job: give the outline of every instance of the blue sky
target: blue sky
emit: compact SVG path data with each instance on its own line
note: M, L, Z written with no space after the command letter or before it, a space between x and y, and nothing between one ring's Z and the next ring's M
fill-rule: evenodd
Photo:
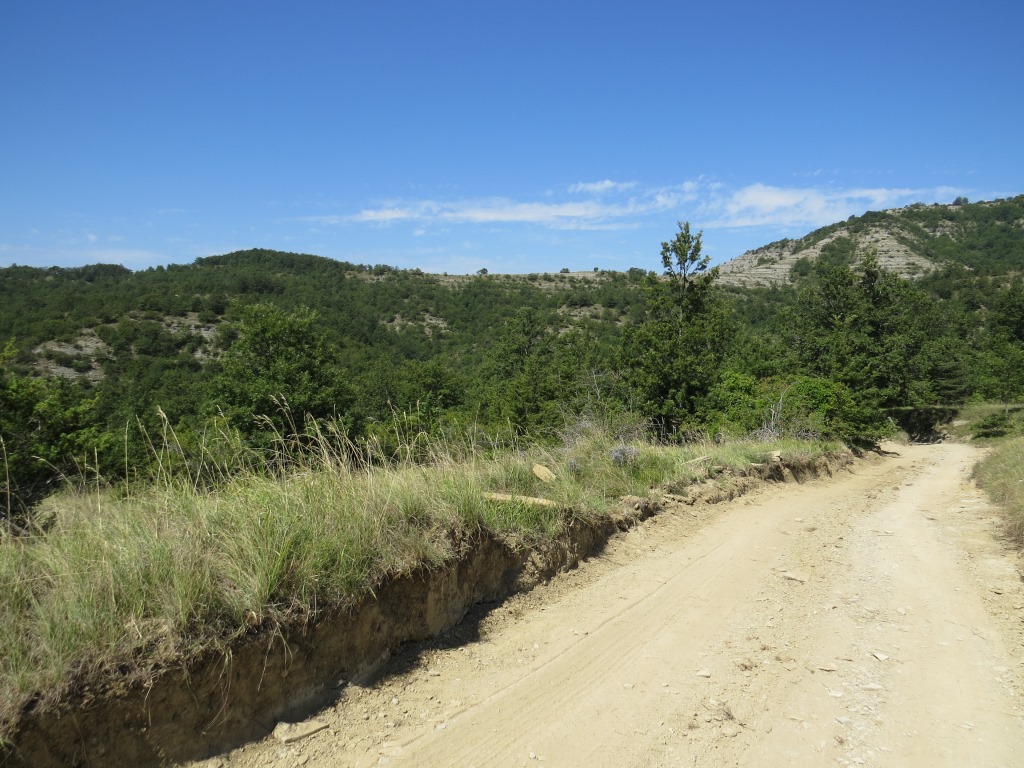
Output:
M108 261L136 269L253 247L312 253L350 261L454 273L638 267L659 269L660 241L673 237L678 219L704 231L705 251L718 263L756 246L871 210L921 202L988 199L1024 193L1024 154L1021 150L1024 6L1004 0L846 3L680 2L358 2L81 2L4 2L0 17L0 265L68 266Z

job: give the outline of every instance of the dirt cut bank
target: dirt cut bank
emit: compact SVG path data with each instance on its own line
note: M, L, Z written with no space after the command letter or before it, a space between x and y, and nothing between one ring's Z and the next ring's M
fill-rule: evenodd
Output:
M611 535L649 516L655 509L648 499L630 499L618 514L594 522L573 518L559 537L548 546L527 549L483 535L465 542L460 556L446 567L396 577L377 587L374 596L356 605L323 611L314 622L270 634L256 633L226 654L212 653L192 661L187 668L165 669L147 682L113 681L106 688L81 690L57 712L25 712L0 763L10 766L140 766L176 763L225 751L270 732L279 721L296 719L338 699L340 682L369 680L400 644L431 637L457 624L474 604L496 601L539 584L603 546ZM801 480L828 473L851 459L847 454L811 462L784 462L752 467L747 473L694 489L684 503L690 505L729 499L768 480Z

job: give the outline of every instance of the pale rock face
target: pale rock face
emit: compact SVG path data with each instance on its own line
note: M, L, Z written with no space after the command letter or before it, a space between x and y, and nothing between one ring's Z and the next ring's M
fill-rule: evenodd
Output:
M933 262L914 252L897 238L900 227L896 225L881 225L866 232L851 234L845 228L841 228L813 245L801 249L801 240L793 240L770 244L748 252L719 266L720 282L727 285L750 286L769 286L773 284L787 284L792 282L791 270L798 260L805 257L812 261L816 260L827 245L839 238L847 237L856 243L855 264L868 253L874 252L883 268L906 278L914 278L922 276L936 267Z
M869 253L874 253L882 267L903 277L912 279L922 277L938 266L906 243L921 242L921 232L926 231L928 236L935 237L942 235L956 236L955 225L947 221L935 231L927 231L915 226L915 233L901 220L902 208L883 212L889 214L886 219L872 223L858 222L854 231L844 224L813 244L806 244L813 234L801 239L779 241L748 252L719 266L720 282L726 285L747 286L760 286L783 285L793 282L791 270L800 258L815 261L829 244L841 238L848 238L855 243L856 250L853 262L854 266Z

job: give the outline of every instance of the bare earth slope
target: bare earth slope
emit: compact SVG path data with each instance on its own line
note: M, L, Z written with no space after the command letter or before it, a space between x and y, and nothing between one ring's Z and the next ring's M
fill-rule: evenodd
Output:
M816 261L826 246L841 238L853 239L859 258L870 252L874 253L881 267L906 279L912 279L936 268L936 264L911 249L896 236L900 229L895 222L887 226L878 226L855 234L842 227L810 246L804 246L802 240L790 240L773 243L747 252L719 266L719 281L725 285L758 286L784 285L792 282L791 271L801 257Z
M437 642L406 650L376 682L346 685L336 705L306 722L316 733L286 744L272 737L206 763L223 766L711 766L1019 766L1024 758L1024 711L1020 697L1024 675L1024 595L1015 556L999 542L994 514L967 476L979 453L967 445L897 447L898 456L864 462L830 480L771 487L759 494L718 506L672 508L622 537L573 572L468 621Z

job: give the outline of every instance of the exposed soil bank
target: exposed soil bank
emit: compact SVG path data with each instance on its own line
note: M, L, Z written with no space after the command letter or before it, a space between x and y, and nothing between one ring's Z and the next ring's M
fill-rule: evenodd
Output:
M592 522L575 517L554 543L529 550L484 534L466 542L461 555L447 567L395 577L379 586L375 596L354 605L324 610L315 621L271 634L253 634L225 653L212 653L194 660L185 668L168 668L146 682L113 681L103 689L81 689L56 712L25 712L12 738L14 749L0 759L5 766L53 766L149 766L192 760L215 754L269 733L278 721L299 718L338 697L337 683L370 676L401 643L426 639L458 623L474 604L498 600L536 585L602 547L611 535L658 511L648 499L626 499L618 514ZM799 481L828 474L852 460L848 453L810 462L778 461L690 489L685 498L673 497L688 505L728 500L765 481Z

